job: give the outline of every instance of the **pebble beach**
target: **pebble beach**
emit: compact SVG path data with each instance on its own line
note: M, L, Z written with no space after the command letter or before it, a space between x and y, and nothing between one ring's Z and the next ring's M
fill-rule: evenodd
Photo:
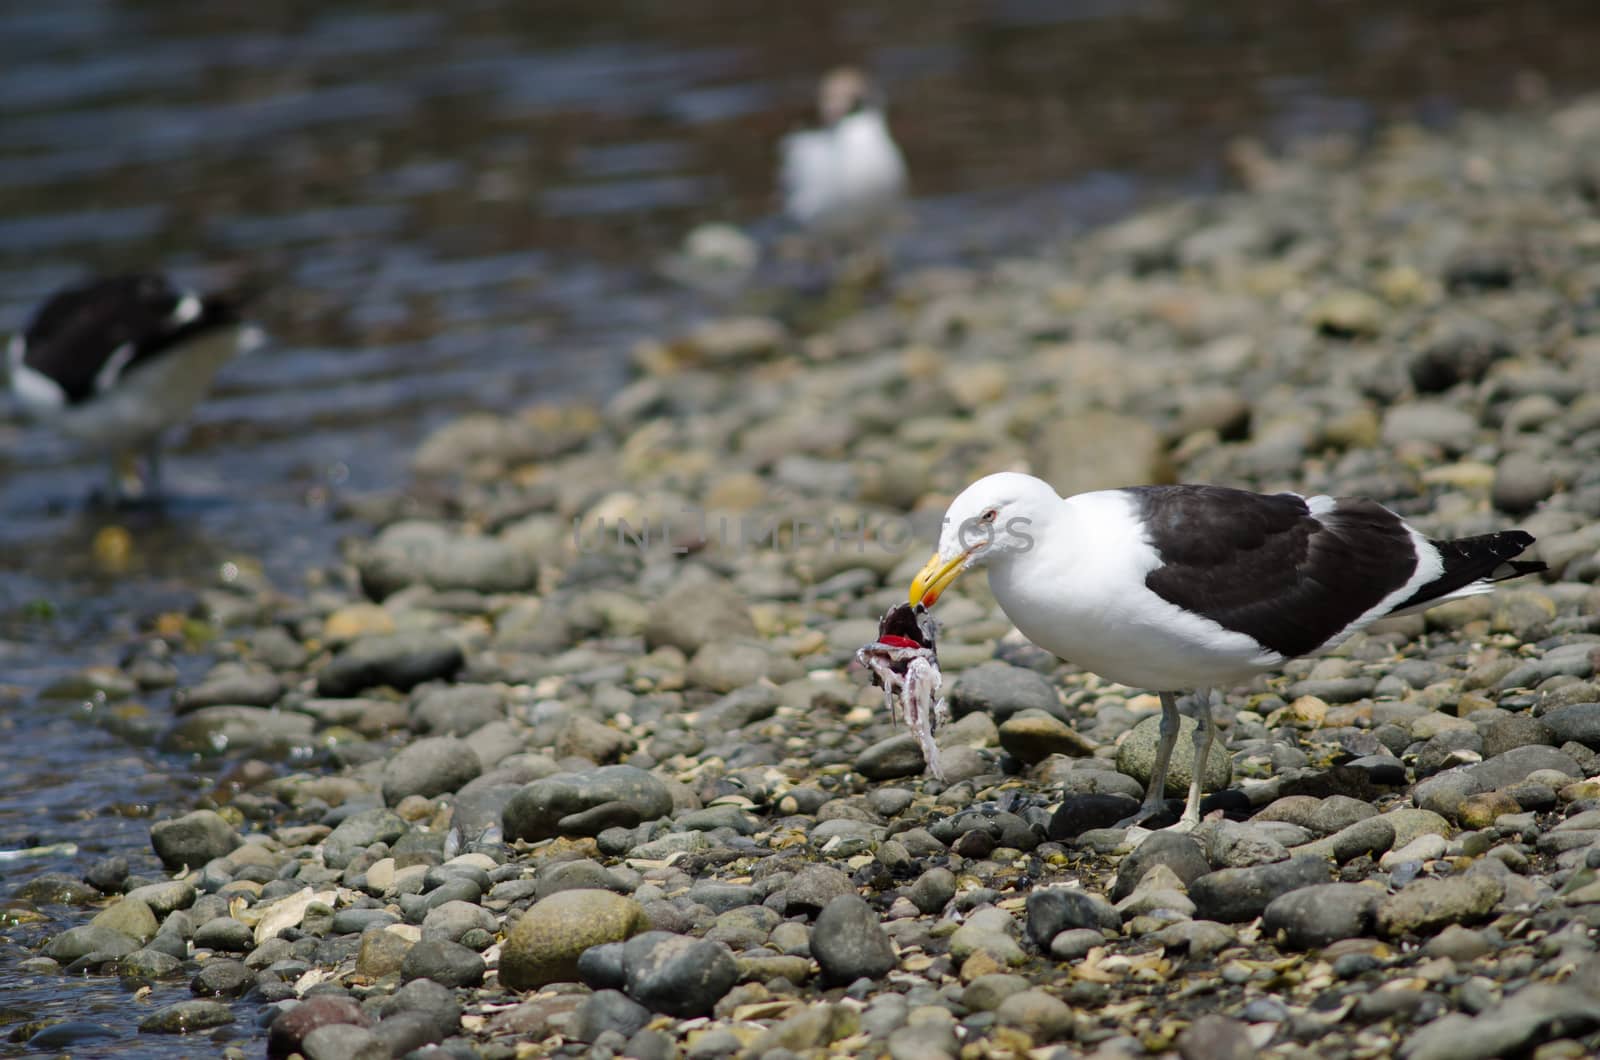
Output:
M470 414L435 431L414 454L407 488L342 498L352 528L338 565L279 586L234 567L185 614L147 615L120 666L91 668L48 695L155 707L129 718L168 749L218 763L190 812L150 823L151 853L35 877L9 865L0 913L0 957L27 977L110 977L129 991L122 1033L187 1034L195 1055L448 1058L1137 1057L1583 1057L1600 1051L1600 288L1600 98L1430 128L1393 126L1364 146L1332 137L1277 155L1242 141L1229 154L1238 190L1152 206L1032 257L889 274L883 295L796 320L736 311L639 344L627 385L603 402ZM1113 823L1136 809L1155 754L1157 697L1104 682L1022 640L974 576L939 603L939 658L954 720L937 733L944 778L936 782L854 657L927 557L948 500L974 478L1025 469L1067 493L1139 483L1189 481L1376 498L1434 537L1526 528L1549 573L1375 628L1227 695L1208 762L1180 738L1168 794L1179 796L1198 767L1213 793L1193 834L1159 832L1133 850ZM72 1022L12 1022L0 1049L73 1052ZM204 650L219 661L198 682L180 682L172 659Z

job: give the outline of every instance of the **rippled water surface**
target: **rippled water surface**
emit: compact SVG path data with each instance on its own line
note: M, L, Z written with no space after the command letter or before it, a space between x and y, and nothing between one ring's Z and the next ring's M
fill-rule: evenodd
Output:
M720 0L667 3L213 3L3 0L0 4L0 333L15 329L48 292L87 271L160 266L202 285L248 275L265 285L258 312L274 343L231 366L174 449L167 471L176 500L163 512L105 515L82 504L105 473L96 459L0 410L0 731L10 744L0 775L0 850L70 841L77 851L0 864L6 884L49 869L78 873L110 852L149 872L148 820L184 810L208 783L190 765L149 747L168 710L163 692L120 706L38 694L89 664L116 664L138 632L240 571L290 590L334 555L339 495L402 482L409 448L432 426L462 410L609 392L622 378L631 340L673 330L714 307L660 277L656 262L699 221L732 220L773 245L771 174L775 140L807 120L812 79L839 60L861 62L883 81L914 177L914 222L894 248L900 265L981 261L1034 248L1162 193L1225 186L1224 145L1240 134L1274 143L1333 132L1363 135L1390 118L1447 121L1464 106L1504 107L1593 87L1600 9L1590 2L1277 3L1270 0L1017 0L756 5ZM134 1036L130 1014L188 995L181 983L135 1003L115 980L24 980L14 962L79 914L59 909L59 921L0 933L0 1055L27 1049L6 1037L20 1021L63 1015L108 1029L70 1048L73 1056L193 1056L197 1043ZM95 536L112 523L129 531L132 553L121 571L95 562ZM771 306L792 276L768 269L757 280ZM260 1047L249 1005L226 1036ZM175 659L185 680L205 672L198 653Z

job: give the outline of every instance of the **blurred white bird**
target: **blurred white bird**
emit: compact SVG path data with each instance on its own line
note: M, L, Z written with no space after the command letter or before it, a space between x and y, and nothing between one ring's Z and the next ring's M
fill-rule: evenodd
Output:
M111 458L111 501L124 500L120 459L142 447L149 464L141 493L150 498L160 494L160 434L186 417L204 395L217 371L236 354L261 343L262 333L240 321L238 296L182 290L157 273L101 277L57 292L40 307L24 331L13 336L6 351L6 367L13 396L34 419L49 422L67 436L104 450Z
M781 143L781 180L785 212L819 240L834 243L857 242L881 235L900 208L908 176L904 159L889 130L877 93L862 72L852 68L839 68L827 74L821 82L818 98L823 127L787 135Z

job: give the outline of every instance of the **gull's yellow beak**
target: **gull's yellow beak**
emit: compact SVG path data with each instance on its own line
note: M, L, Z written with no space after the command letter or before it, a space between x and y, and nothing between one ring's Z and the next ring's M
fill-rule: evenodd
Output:
M964 552L948 560L942 560L936 552L913 580L909 593L909 602L913 605L921 604L926 607L932 607L943 593L963 572L970 553Z

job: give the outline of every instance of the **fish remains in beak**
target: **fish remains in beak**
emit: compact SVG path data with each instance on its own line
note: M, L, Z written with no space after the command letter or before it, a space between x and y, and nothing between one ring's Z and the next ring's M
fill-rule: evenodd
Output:
M900 603L881 618L877 640L859 649L856 657L873 674L873 682L884 690L886 704L894 720L904 722L917 738L928 771L937 778L944 779L933 730L950 719L946 700L939 694L942 684L936 653L936 625L923 607Z

